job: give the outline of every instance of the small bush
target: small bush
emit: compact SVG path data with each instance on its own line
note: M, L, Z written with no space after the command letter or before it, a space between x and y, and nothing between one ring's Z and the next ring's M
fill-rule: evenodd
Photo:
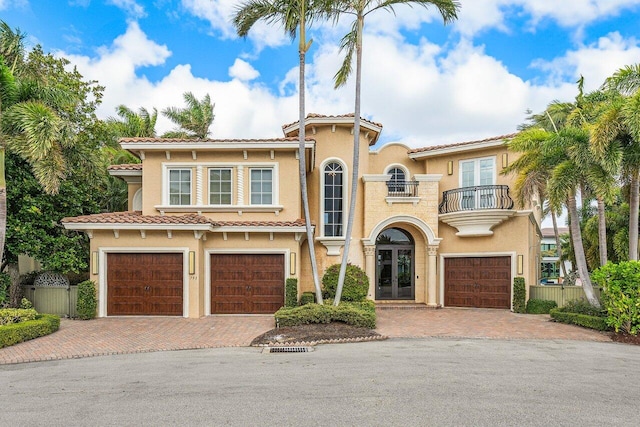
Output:
M87 320L95 318L96 314L97 303L95 283L87 280L78 284L78 291L76 309L77 317L80 319Z
M369 287L369 281L365 272L357 266L348 264L346 270L342 294L341 301L363 301L366 299ZM334 264L327 269L322 279L323 289L323 298L335 298L341 264Z
M24 297L21 300L20 304L20 308L23 309L33 309L34 307L31 301Z
M531 314L549 314L550 310L557 307L556 301L551 300L531 299L527 302L526 309L526 313Z
M8 325L0 326L0 348L9 346L32 339L51 334L59 329L60 319L57 315L41 314L35 317L35 319Z
M287 278L285 284L285 307L293 307L297 306L297 285L298 281L294 278Z
M513 311L516 313L525 313L526 309L525 300L526 302L526 290L525 281L523 277L514 277L513 292L513 302L512 300L513 307Z
M312 292L305 292L301 294L299 305L301 306L309 304L315 303L315 294Z
M552 319L558 322L569 324L572 324L600 331L605 331L610 329L607 322L607 319L599 316L591 316L583 314L567 312L560 308L550 309L550 315Z
M36 309L27 309L7 308L4 309L0 309L0 325L6 325L13 324L35 319L37 315Z
M618 264L609 263L593 272L593 279L602 289L601 293L603 304L608 313L607 323L614 328L616 332L622 331L632 335L637 335L640 330L640 261L625 261Z
M597 308L590 304L586 299L582 298L566 302L562 309L563 312L581 314L598 317L606 317L607 315L606 310Z
M330 304L321 305L313 303L294 308L282 308L275 313L276 324L279 326L294 326L306 324L327 324L333 321L340 322L355 326L373 329L376 323L375 305L372 303L355 303L343 302L337 307Z

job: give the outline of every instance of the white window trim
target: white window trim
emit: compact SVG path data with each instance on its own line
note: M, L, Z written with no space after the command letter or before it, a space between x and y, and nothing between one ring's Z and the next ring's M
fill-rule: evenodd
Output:
M141 186L134 194L132 199L132 203L131 210L134 211L142 211L143 203L143 197L142 188ZM136 207L140 207L137 210Z
M236 205L237 197L235 193L234 189L236 189L236 183L234 177L235 168L231 166L211 166L207 168L207 201L206 206L227 207ZM214 204L210 203L211 199L211 170L230 170L231 188L231 197L230 204Z
M278 164L270 164L266 165L252 165L246 168L248 172L247 171L248 189L248 205L254 207L275 206L279 205L279 171ZM251 179L251 172L257 169L271 169L272 173L272 204L251 204L251 198L252 194L251 187L252 182Z
M163 168L163 181L164 185L163 194L163 205L167 206L178 207L193 206L194 196L194 189L195 187L193 177L193 166L178 166L180 165L172 166L174 165ZM175 205L170 204L170 171L174 170L185 170L189 172L190 184L190 204L186 205L179 204Z
M390 175L390 171L395 168L401 169L404 173L406 182L411 180L411 176L408 169L404 165L400 164L390 164L385 168L384 173L386 175Z
M481 184L479 184L480 172L480 162L483 160L493 160L493 165L492 184L489 185L495 185L497 177L497 168L496 164L497 160L497 156L489 156L477 158L465 159L459 161L459 168L458 166L459 174L459 188L463 188L463 171L462 164L467 163L474 162L474 182L478 182L477 186Z
M348 169L345 162L341 159L337 158L327 158L320 166L321 175L320 184L320 201L320 230L319 237L334 240L342 239L344 242L344 233L346 230L346 225L348 206L348 194L349 190L348 179L349 178ZM325 236L324 233L324 206L325 172L324 170L326 165L333 162L340 164L343 169L343 209L342 216L343 236Z

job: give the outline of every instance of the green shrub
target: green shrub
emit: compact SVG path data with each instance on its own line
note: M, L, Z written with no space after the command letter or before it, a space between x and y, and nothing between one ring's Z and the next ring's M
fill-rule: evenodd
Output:
M551 300L531 299L527 302L526 309L526 313L531 314L549 314L550 310L557 307L556 301Z
M610 329L606 318L597 316L593 316L582 314L563 311L563 308L550 309L550 315L552 319L558 322L569 324L572 324L584 327L601 331L605 331Z
M2 307L5 302L6 301L9 294L9 290L11 283L11 279L9 275L5 273L1 272L0 273L0 307Z
M371 302L360 302L354 303L346 302L342 302L338 307L328 303L324 305L312 303L293 308L282 308L275 313L276 324L279 326L294 326L306 324L327 324L333 321L340 322L355 326L373 329L376 323L375 305Z
M640 261L625 261L618 264L609 263L593 272L593 279L602 289L601 295L604 307L607 311L607 323L614 328L616 332L622 331L636 336L640 330Z
M6 325L18 323L35 319L37 315L36 309L27 309L7 308L4 309L0 309L0 325Z
M597 308L592 305L584 298L573 300L566 302L564 306L562 307L562 311L572 313L581 314L598 317L606 317L607 315L606 310L599 308Z
M95 283L92 281L87 280L78 284L76 309L77 317L80 319L86 320L95 318L96 314L97 303Z
M0 326L0 348L10 346L25 341L47 335L59 330L60 320L58 316L46 314L38 314L35 319L8 325Z
M315 293L311 292L305 292L301 294L299 305L301 306L309 304L315 303Z
M346 270L342 294L341 301L363 301L366 299L369 287L369 281L365 272L357 266L348 264ZM323 298L335 298L340 268L340 264L334 264L327 269L322 279L323 289Z
M513 302L512 300L513 308L514 313L525 313L526 309L525 303L526 299L526 290L525 281L523 277L514 277L513 292Z
M23 309L33 309L34 307L31 301L24 297L21 299L20 308Z
M285 307L293 307L297 306L297 291L298 293L297 284L298 282L296 278L287 278L285 284Z

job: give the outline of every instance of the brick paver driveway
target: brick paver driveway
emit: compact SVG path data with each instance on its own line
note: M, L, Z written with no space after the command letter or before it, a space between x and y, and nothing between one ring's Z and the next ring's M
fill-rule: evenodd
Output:
M63 359L116 354L250 345L253 338L273 328L273 316L212 316L198 319L159 317L122 317L104 318L87 321L62 319L60 330L53 334L0 350L0 364ZM505 310L469 309L446 309L438 310L416 309L379 309L377 332L392 338L415 337L453 337L511 339L540 339L610 341L609 335L574 326L552 323L547 315L529 315L515 314Z

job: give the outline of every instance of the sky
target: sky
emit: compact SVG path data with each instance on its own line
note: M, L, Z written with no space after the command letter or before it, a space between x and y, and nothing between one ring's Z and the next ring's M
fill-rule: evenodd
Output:
M640 62L640 42L636 33L640 23L640 0L462 0L457 20L445 27L436 9L399 5L393 14L379 9L366 17L363 42L362 117L384 125L378 145L398 141L413 148L475 140L512 133L525 121L529 111L540 112L553 100L573 101L577 93L576 81L584 75L586 91L597 89L609 75L624 66ZM212 138L269 138L282 136L282 125L298 120L298 47L277 24L257 23L246 38L238 38L230 21L241 0L0 0L0 19L27 34L28 48L40 44L45 51L69 59L87 80L96 80L105 87L103 102L97 112L100 118L115 116L115 109L120 103L135 110L184 106L183 93L191 92L200 100L208 93L215 104L215 120L210 132ZM314 40L307 55L307 112L332 115L354 112L354 77L342 89L334 90L333 77L344 59L339 50L340 39L352 27L350 16L336 22L314 22L308 35ZM160 114L157 126L158 134L172 129L172 124Z

